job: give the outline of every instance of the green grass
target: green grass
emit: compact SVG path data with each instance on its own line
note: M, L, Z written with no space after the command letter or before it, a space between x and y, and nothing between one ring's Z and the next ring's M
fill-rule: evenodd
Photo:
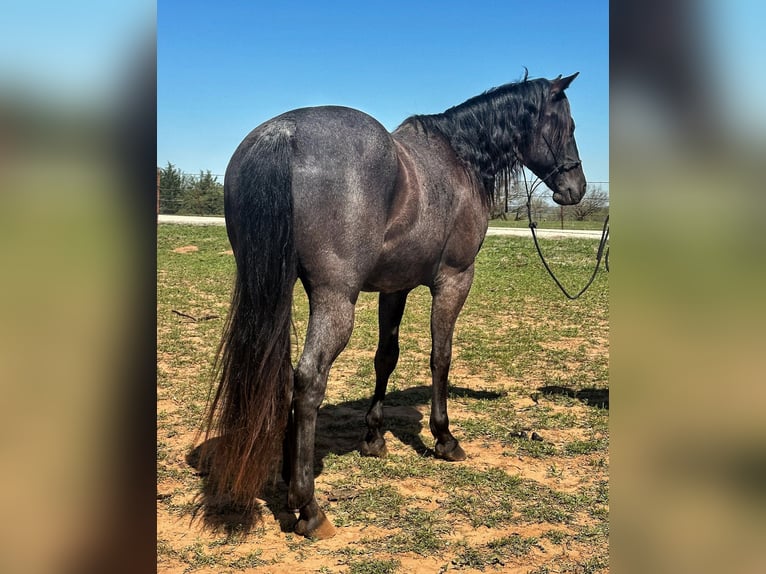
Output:
M568 219L564 219L563 229L568 230L603 230L604 218L597 219L580 221ZM518 228L528 228L529 223L525 214L523 219L516 221L512 219L502 220L504 219L493 219L489 221L489 227ZM546 219L536 221L538 228L545 229L562 229L561 222L559 219Z
M472 546L466 543L459 544L456 558L452 562L453 566L460 568L470 568L483 571L489 568L496 568L501 567L511 560L525 557L535 548L541 548L536 537L523 537L517 534L494 540L486 544Z
M177 549L165 541L159 541L157 547L158 559L175 559L187 565L185 572L192 572L199 569L212 569L216 571L229 571L234 570L241 571L247 569L270 564L271 563L260 558L261 552L257 550L232 558L230 554L219 551L220 544L210 544L206 545L201 542L197 542Z
M338 504L334 513L335 524L341 527L345 525L361 523L390 528L396 526L403 511L406 498L400 494L395 487L388 485L383 485L378 487L364 489L360 491L351 499L341 500Z
M323 436L317 481L318 500L338 529L360 529L354 541L335 549L279 531L270 512L249 532L215 533L198 538L187 529L196 512L202 478L183 459L204 417L214 356L229 303L235 269L224 227L158 226L158 297L157 306L158 352L158 520L180 535L158 542L158 559L180 570L233 572L269 565L282 568L312 560L319 572L381 573L401 572L404 558L437 561L446 568L496 571L504 566L520 568L535 556L534 572L603 572L608 570L608 370L608 274L600 272L590 291L577 301L567 301L545 273L529 238L488 237L476 261L476 279L455 330L449 404L452 431L470 454L466 462L452 464L434 459L427 451L434 446L428 426L430 391L430 293L423 287L411 292L400 332L400 361L390 381L385 425L390 454L385 460L361 457L356 449L364 431L363 418L374 388L373 358L377 339L377 295L363 292L358 300L353 336L334 366L319 418ZM589 276L598 242L571 239L541 241L549 261L566 285L578 288ZM302 289L297 285L294 298L295 348L299 354L308 319L308 305ZM268 504L280 510L285 492L278 488ZM541 549L565 546L583 558L573 562L564 552ZM478 542L469 534L478 529L493 535ZM582 476L579 486L561 486L572 475ZM193 245L199 250L176 254L175 248ZM588 403L594 397L607 397L605 405ZM530 440L536 431L544 440ZM273 548L259 544L268 539Z

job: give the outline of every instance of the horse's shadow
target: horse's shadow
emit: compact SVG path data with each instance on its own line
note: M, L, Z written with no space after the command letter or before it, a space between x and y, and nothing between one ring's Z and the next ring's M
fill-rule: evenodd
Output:
M609 409L609 388L587 388L576 390L567 387L552 385L538 388L537 390L544 395L560 395L565 396L579 400L587 405L607 409Z
M318 477L324 470L324 459L330 454L343 455L358 450L366 432L365 416L372 400L368 398L321 406L318 414L315 445L314 474ZM186 462L204 478L193 513L193 518L200 516L205 527L231 534L249 531L262 517L263 505L254 511L250 508L242 508L215 497L212 486L217 479L214 468L209 466L201 457L201 453L213 449L220 438L212 438L192 450L186 457ZM421 457L433 456L433 450L424 443L421 436L423 415L417 407L431 403L431 386L418 386L399 391L393 391L387 394L384 410L384 428L402 443L410 447ZM279 475L280 463L274 465L275 479L269 485L263 495L264 504L278 521L283 532L292 532L297 517L285 508L287 486ZM452 387L451 394L474 399L496 399L502 397L501 393Z

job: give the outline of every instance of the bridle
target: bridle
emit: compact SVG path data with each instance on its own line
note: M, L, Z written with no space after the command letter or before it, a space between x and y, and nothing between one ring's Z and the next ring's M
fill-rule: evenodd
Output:
M547 174L540 182L545 182L551 177L560 173L564 173L581 166L582 162L578 160L571 162L559 162L556 154L547 137L543 134L541 134L542 137L552 157L553 157L555 166L552 171Z
M606 252L605 265L606 271L609 272L609 250L606 246L609 233L609 215L605 218L596 258L596 263L590 278L582 289L575 296L569 293L554 274L544 257L540 247L536 232L537 223L533 221L531 207L532 196L537 187L556 174L575 169L581 165L580 159L574 162L562 163L558 162L554 151L547 138L542 136L555 162L555 166L551 172L530 187L525 174L524 179L527 201L526 205L529 224L537 252L545 268L564 295L571 300L579 298L590 286L594 280L604 254Z

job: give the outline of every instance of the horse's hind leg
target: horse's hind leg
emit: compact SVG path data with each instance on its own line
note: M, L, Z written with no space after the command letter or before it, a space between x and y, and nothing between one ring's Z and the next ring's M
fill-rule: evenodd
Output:
M398 341L399 329L409 291L403 291L391 294L381 293L379 299L379 341L374 361L376 376L376 384L372 404L366 416L368 431L360 450L363 455L381 457L387 455L387 450L381 429L383 420L383 403L389 378L396 366L399 355L399 346Z
M449 419L447 413L447 388L452 349L452 339L456 320L471 287L474 269L472 265L465 271L442 277L432 289L431 333L432 337L431 367L432 375L432 404L430 422L430 428L436 440L435 447L435 456L450 461L458 461L466 459L465 453L449 430Z
M291 448L287 449L291 457L289 489L287 502L289 507L300 514L294 531L301 535L314 538L329 538L335 534L335 530L318 505L314 495L314 469L315 433L318 410L324 397L329 370L333 362L348 342L353 328L356 294L350 295L328 290L313 290L310 294L310 315L305 347L294 373L294 386L292 440Z

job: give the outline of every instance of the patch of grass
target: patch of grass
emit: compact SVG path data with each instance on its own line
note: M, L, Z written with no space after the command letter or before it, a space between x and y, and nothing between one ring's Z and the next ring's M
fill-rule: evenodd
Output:
M564 229L581 230L602 230L604 224L603 219L587 220L580 221L572 219L565 218L564 223ZM529 223L525 216L521 220L505 219L493 219L489 221L489 226L494 227L524 229L528 229ZM539 229L544 229L561 230L561 221L556 219L551 221L541 220L536 222Z
M305 538L291 534L288 534L286 541L286 547L293 555L295 560L301 562L305 560L307 555L307 551L315 545L316 541L310 538Z
M605 450L607 445L605 440L593 439L595 440L576 440L566 444L563 448L564 454L571 456L584 455Z
M261 559L262 550L258 549L243 555L233 558L215 551L220 544L211 543L207 546L201 542L196 542L179 549L175 548L166 541L158 541L157 548L158 558L163 559L172 558L186 565L185 573L204 568L210 568L220 571L229 569L242 570L270 564L273 562Z
M580 528L576 534L572 536L572 539L576 541L603 547L608 540L609 532L609 525L608 521L603 521L598 523Z
M608 463L605 457L597 457L599 458L592 459L588 461L588 464L595 469L605 469L608 467Z
M210 567L223 566L225 562L224 558L217 554L207 552L204 544L197 542L183 548L180 552L183 562L193 569L205 567Z
M457 550L457 555L452 561L452 565L458 568L469 568L484 571L488 565L503 564L497 558L488 556L485 548L474 547L467 544L459 544Z
M229 561L226 565L229 568L233 568L237 570L244 570L249 568L253 568L270 564L272 562L261 559L262 549L258 549L245 555Z
M570 410L560 411L556 411L552 408L548 406L537 406L530 412L531 427L538 429L563 429L576 427L578 423L578 418L576 414Z
M454 423L460 429L463 438L468 440L483 439L488 439L498 444L506 445L513 443L513 435L521 429L522 425L518 422L514 423L512 422L515 415L511 414L508 418L502 417L498 417L498 419L489 419L481 417L459 420Z
M362 540L369 552L377 555L385 553L395 556L405 553L413 553L423 556L432 556L448 547L449 543L448 535L452 532L453 528L448 516L442 511L430 511L417 508L407 508L400 517L397 524L398 532L383 537L373 538L366 538Z
M608 409L602 408L593 408L588 413L586 417L586 426L594 433L601 433L605 435L608 433L609 427Z
M346 525L357 524L373 525L384 527L391 527L397 523L407 499L399 493L397 489L391 485L384 485L380 486L362 489L353 497L339 501L334 509L333 514L337 526L341 527Z
M548 539L554 544L562 544L570 536L565 532L559 530L553 529L544 533L543 537Z
M470 522L473 527L493 528L505 525L527 522L541 523L548 522L556 524L572 522L578 512L586 511L599 501L597 497L598 493L586 493L575 495L557 491L533 481L510 475L498 470L475 471L467 469L463 472L452 470L452 476L443 483L450 491L450 496L444 506L449 514L462 517Z
M399 570L400 561L394 559L388 560L369 559L349 562L349 574L392 574Z
M433 459L421 457L416 454L404 455L390 455L384 458L364 457L355 451L342 456L332 453L328 454L324 461L326 471L338 474L351 475L368 479L389 479L393 480L412 479L426 479L434 477L439 471L439 465L435 465ZM347 481L352 479L346 478Z
M608 567L609 563L607 555L600 554L595 556L590 557L580 562L570 561L562 562L561 569L557 571L566 574L596 574L608 571Z
M501 555L509 555L517 557L524 556L529 553L532 548L540 546L536 537L524 537L518 534L514 534L491 542L486 545L492 551Z
M401 532L390 539L389 543L392 552L413 552L425 556L431 555L435 552L444 548L447 542L446 535L452 531L452 527L442 512L433 512L411 507L402 517L404 521L400 522Z
M170 543L162 539L158 539L156 546L156 554L159 562L161 561L173 558L179 558L181 555L180 551L176 548Z
M484 545L472 546L465 543L458 544L457 556L451 563L458 568L471 568L483 571L488 567L501 567L505 565L509 558L520 558L525 556L535 547L541 548L536 537L523 537L517 534L516 534L494 540Z
M471 525L475 528L483 526L489 528L494 528L500 525L511 523L516 516L513 503L510 499L506 499L500 494L484 496L464 493L459 493L450 497L447 504L448 512L461 515L468 519Z
M529 482L526 489L518 494L524 499L520 509L521 518L525 521L556 524L567 523L572 523L578 513L586 511L593 502L591 498L583 494L572 494L554 490L538 483Z
M558 454L558 450L555 445L545 441L521 440L518 443L518 448L517 452L520 454L529 456L535 458L541 458L553 456Z

